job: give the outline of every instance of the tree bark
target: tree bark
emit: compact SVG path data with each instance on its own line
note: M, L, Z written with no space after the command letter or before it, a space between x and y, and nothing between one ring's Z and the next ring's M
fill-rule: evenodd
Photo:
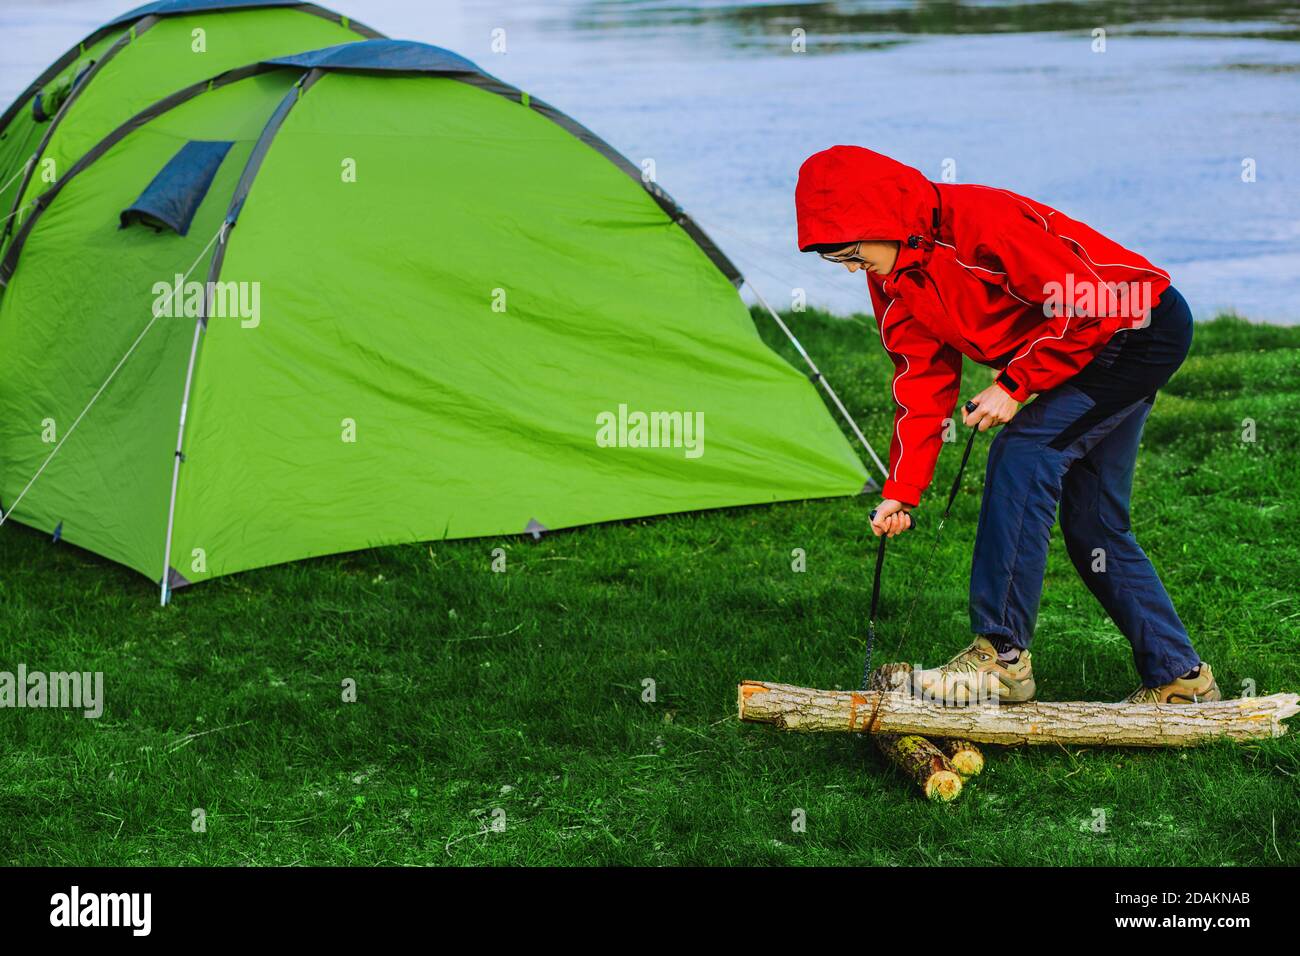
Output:
M1282 736L1287 730L1284 720L1300 712L1300 694L1285 694L1194 704L1154 704L1071 702L1033 702L1000 706L949 707L896 692L821 690L747 680L737 688L740 720L765 723L796 732L864 732L962 738L981 743L1016 744L1104 745L1142 747L1190 746L1220 739L1247 741Z
M928 799L947 802L959 796L963 786L961 776L956 772L942 753L929 741L918 735L879 735L874 738L879 750L886 758L917 784Z

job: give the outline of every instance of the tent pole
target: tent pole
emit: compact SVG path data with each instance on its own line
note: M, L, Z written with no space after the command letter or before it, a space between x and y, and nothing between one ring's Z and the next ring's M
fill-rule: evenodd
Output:
M211 306L212 285L210 281L205 284L202 310L196 321L186 373L179 416L178 432L173 461L173 470L169 500L163 567L160 589L160 604L166 606L170 596L171 553L180 464L183 460L182 444L198 348ZM220 247L226 240L228 223L224 220L219 230L186 274L186 279L214 242Z
M201 316L196 320L179 418L178 433L173 462L173 471L170 493L162 579L161 584L160 604L166 606L170 595L169 579L171 566L170 562L174 521L174 516L180 465L183 459L182 446L193 372L199 343L205 319ZM205 291L205 298L204 316L207 312L207 298L211 291Z
M768 312L796 349L812 372L811 378L822 387L876 465L884 476L888 478L888 470L870 444L830 384L811 357L776 311L770 306L752 282L745 278L746 283L761 306Z

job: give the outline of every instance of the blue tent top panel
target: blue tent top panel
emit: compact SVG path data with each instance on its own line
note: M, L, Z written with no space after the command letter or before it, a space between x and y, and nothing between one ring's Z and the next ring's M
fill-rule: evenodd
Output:
M385 39L375 39L338 45L322 49L272 59L265 62L278 65L336 70L418 72L436 74L461 73L482 74L482 70L470 60L443 48L416 42Z

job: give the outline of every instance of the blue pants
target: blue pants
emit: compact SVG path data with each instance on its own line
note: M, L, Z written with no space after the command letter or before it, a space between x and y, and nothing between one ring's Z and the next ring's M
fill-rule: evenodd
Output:
M1077 375L1025 405L991 442L970 585L970 621L974 633L999 636L1021 648L1028 648L1034 633L1052 527L1059 507L1061 527L1069 555L1085 583L1132 645L1136 665L1146 687L1168 683L1196 666L1200 661L1161 581L1130 529L1129 503L1140 437L1157 392L1184 361L1192 338L1191 310L1172 286L1162 295L1147 327L1118 332L1105 349Z

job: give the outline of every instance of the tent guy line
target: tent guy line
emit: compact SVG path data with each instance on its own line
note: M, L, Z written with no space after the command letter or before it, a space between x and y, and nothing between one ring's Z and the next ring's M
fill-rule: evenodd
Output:
M33 199L13 211L2 219L0 219L0 224L6 223L10 220L19 215L24 211L37 203L38 199Z
M788 326L761 295L752 281L747 277L742 277L743 284L747 284L761 307L767 311L790 341L812 371L811 379L822 386L884 477L888 478L888 470L818 367ZM730 228L712 222L709 230L725 233L734 241L746 246L753 252L767 253L757 245ZM785 281L768 269L757 263L753 263L761 272L778 282ZM878 490L879 485L871 478L871 490Z
M0 187L0 195L11 185L27 172L37 158L37 154L33 154L26 163L22 165L14 175ZM4 221L16 214L16 211L8 215Z
M810 378L822 387L884 476L888 478L888 470L866 438L854 419L812 358L779 315L767 302L750 279L744 279L762 307L768 312L788 338L812 371ZM874 487L874 479L869 479Z
M162 307L154 310L152 317L126 351L100 386L27 483L9 508L0 513L0 527L5 523L59 451L131 356L162 314ZM175 289L180 288L226 228L224 221L220 227L184 274L182 282L177 284L163 305L175 294Z
M822 385L846 421L883 475L888 478L888 470L865 437L857 424L823 375L787 325L761 296L747 275L741 279L750 289L759 303L772 317L813 371L810 378ZM759 246L745 239L738 233L715 223L710 225L710 230L724 233L734 241L746 246L751 251L767 255ZM753 266L775 281L784 282L782 278L757 262L751 262ZM871 478L870 490L879 490L879 485Z

